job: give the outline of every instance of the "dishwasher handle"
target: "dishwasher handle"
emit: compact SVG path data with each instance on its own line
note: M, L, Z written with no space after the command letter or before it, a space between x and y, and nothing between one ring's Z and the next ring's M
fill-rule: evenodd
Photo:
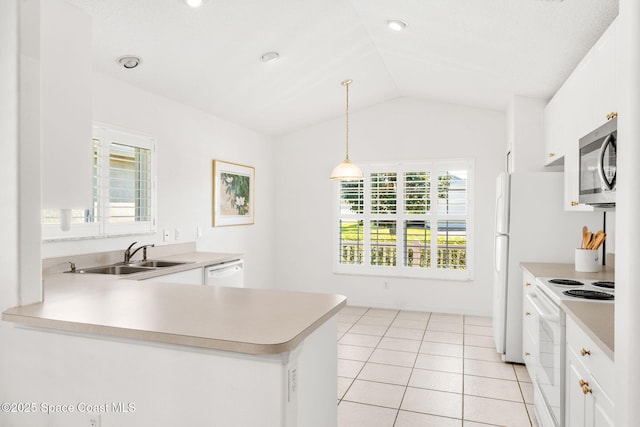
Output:
M242 270L242 266L238 265L234 266L232 266L220 269L211 269L207 271L207 273L208 277L213 278L211 277L221 278L229 276L231 276Z
M243 261L241 260L231 262L223 263L205 267L205 270L208 277L222 277L231 275L243 269Z
M205 267L204 274L204 285L231 287L244 287L244 267L243 260L236 260L234 261L222 263Z

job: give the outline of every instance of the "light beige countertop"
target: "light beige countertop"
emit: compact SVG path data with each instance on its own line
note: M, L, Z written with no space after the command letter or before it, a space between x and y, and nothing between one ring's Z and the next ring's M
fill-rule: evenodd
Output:
M195 252L161 258L167 260L191 262L180 266L164 268L161 273L156 271L117 277L105 275L57 273L45 276L45 302L7 309L2 315L3 320L27 325L52 329L205 348L249 354L277 354L292 350L317 328L336 314L347 303L344 296L314 293L160 283L155 283L151 280L137 281L154 276L192 269L238 258L238 255Z
M614 318L615 304L581 300L561 300L561 307L584 331L610 358L614 360L615 341L614 343L615 331ZM537 278L546 277L592 280L603 280L614 281L615 275L613 267L606 265L602 272L592 273L576 272L573 264L535 263L521 263L521 267Z
M548 263L541 263L523 262L520 266L537 278L544 277L564 278L571 279L600 280L614 280L614 267L606 265L601 272L594 273L576 272L574 264Z
M614 318L615 304L591 302L578 300L571 300L569 301L562 301L561 305L567 315L571 317L581 328L606 354L613 361L615 358L614 335L615 337Z

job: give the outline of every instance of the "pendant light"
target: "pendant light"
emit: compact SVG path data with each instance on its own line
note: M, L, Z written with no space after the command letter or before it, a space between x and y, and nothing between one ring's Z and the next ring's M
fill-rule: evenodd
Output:
M333 169L330 179L335 180L358 180L363 178L363 174L360 168L349 160L349 147L348 143L349 137L349 86L353 81L349 79L340 83L346 87L346 157L344 161Z

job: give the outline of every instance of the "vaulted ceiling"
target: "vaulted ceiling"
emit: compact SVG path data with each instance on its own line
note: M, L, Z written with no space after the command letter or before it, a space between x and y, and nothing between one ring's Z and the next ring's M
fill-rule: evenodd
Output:
M398 97L413 97L505 111L513 94L549 99L618 13L618 0L207 0L201 8L193 9L180 0L66 0L92 15L94 69L145 89L184 103L267 135L278 135L342 115L344 111L344 88L339 83L346 78L354 79L350 89L350 104L354 110ZM116 58L128 53L142 57L143 63L135 69L125 69L116 63ZM389 19L400 19L408 24L404 31L391 31L386 24ZM261 54L275 50L281 55L278 61L266 63L260 61Z

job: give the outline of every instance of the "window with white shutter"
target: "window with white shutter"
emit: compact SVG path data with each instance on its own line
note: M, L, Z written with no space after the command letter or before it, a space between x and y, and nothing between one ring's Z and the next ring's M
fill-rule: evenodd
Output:
M472 202L473 186L473 161L469 159L409 163L360 165L364 175L363 180L339 182L337 196L336 237L335 271L339 273L407 277L438 278L461 280L470 280L473 276L473 206Z
M95 124L93 131L94 135L92 140L93 148L93 206L87 209L74 209L71 213L71 229L65 232L60 229L60 210L44 209L42 214L43 236L45 240L149 233L155 231L155 140L150 137Z

